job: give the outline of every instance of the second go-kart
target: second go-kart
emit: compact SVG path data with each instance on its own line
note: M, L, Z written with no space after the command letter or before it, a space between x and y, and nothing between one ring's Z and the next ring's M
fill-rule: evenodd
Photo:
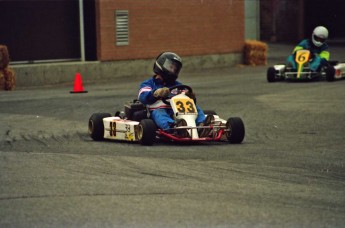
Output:
M321 80L325 79L328 81L332 81L345 78L345 63L340 63L337 61L329 61L328 66L324 66L318 71L312 71L309 67L309 63L312 58L309 50L298 50L295 54L294 60L298 69L295 69L291 66L283 65L285 64L274 65L273 67L269 67L267 71L267 82L273 82L286 80L295 81L306 81Z
M226 120L222 119L213 111L205 111L206 116L212 115L212 120L208 126L197 126L195 121L198 115L194 100L186 95L186 91L192 92L191 86L183 85L179 85L169 88L171 93L169 97L161 101L171 106L174 112L173 118L177 121L182 120L186 123L184 126L175 126L169 129L164 130L157 127L153 120L149 118L149 111L146 106L137 100L133 100L125 105L125 111L122 115L119 111L113 116L108 113L94 113L90 118L88 124L88 131L92 139L97 141L106 139L111 140L127 141L138 142L144 145L151 145L157 140L167 140L177 142L210 141L225 141L236 144L242 143L245 136L245 129L243 121L240 117L231 117ZM182 130L185 134L181 134Z

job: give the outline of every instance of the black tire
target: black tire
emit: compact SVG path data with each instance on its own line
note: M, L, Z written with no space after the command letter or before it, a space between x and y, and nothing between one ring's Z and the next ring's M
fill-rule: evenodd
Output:
M326 80L329 82L331 82L335 80L335 70L333 66L329 66L325 69L326 75Z
M267 71L267 81L270 82L275 82L276 80L276 71L274 67L269 67Z
M88 127L88 131L90 136L93 140L98 141L104 140L104 131L103 118L110 117L111 117L111 114L107 113L95 113L89 118Z
M144 119L140 121L139 128L138 136L139 142L143 145L152 145L154 142L156 138L156 133L157 127L155 123L154 123L152 119Z
M244 124L241 118L237 117L233 117L228 119L226 124L227 128L229 131L226 132L226 136L228 140L229 143L232 143L237 144L242 143L243 140L245 135L245 129Z
M213 110L204 110L204 114L207 115L219 115Z

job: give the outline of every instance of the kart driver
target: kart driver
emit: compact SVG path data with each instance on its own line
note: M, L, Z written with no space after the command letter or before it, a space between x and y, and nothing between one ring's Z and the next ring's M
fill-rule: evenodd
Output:
M330 57L330 54L328 50L328 45L326 41L328 37L328 29L323 26L317 26L313 31L311 38L312 39L305 39L300 42L293 50L293 54L288 57L287 60L287 65L292 66L295 70L296 68L296 64L294 60L294 58L296 51L303 49L311 51L310 52L310 69L313 71L319 71L322 66L328 66L328 62Z
M182 67L182 61L180 57L176 54L171 52L163 52L157 57L153 67L153 70L155 74L152 78L148 79L141 83L138 96L139 101L146 105L150 109L151 117L158 127L164 130L170 129L175 126L185 126L187 125L186 121L182 119L177 122L174 121L172 117L173 115L173 111L170 105L165 104L160 100L163 98L167 98L170 94L169 86L170 87L183 84L176 80ZM205 115L201 108L196 104L198 114L196 121L197 125L203 124L205 125L209 125L211 121L209 117L206 124ZM193 94L186 92L186 95L193 99L195 98L195 94Z

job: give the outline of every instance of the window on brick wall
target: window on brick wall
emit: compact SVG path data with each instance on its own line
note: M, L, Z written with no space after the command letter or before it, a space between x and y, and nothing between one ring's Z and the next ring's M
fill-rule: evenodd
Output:
M116 10L115 13L116 32L116 45L121 46L125 45L129 45L129 21L129 15L128 10Z

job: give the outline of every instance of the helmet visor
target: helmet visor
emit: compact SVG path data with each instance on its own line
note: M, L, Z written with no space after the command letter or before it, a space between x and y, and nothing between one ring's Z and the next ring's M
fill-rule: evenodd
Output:
M324 43L326 39L318 36L316 35L314 35L314 40L321 43Z
M164 63L163 66L166 70L172 74L176 75L176 77L179 73L181 68L181 64L179 62L173 61L167 58Z

